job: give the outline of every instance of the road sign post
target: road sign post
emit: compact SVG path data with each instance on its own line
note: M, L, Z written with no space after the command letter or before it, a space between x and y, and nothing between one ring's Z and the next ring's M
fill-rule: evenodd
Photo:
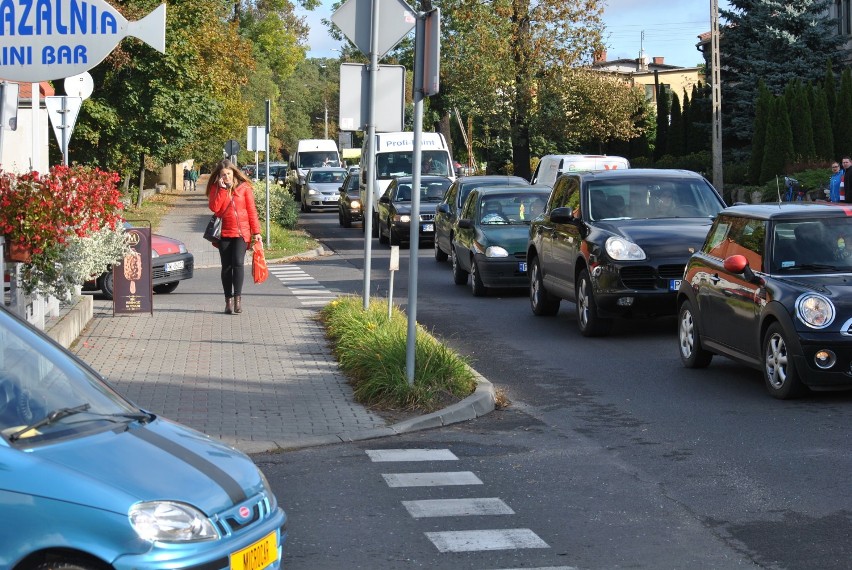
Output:
M68 152L70 140L82 102L82 98L78 97L58 96L45 97L45 104L57 141L62 153L62 165L68 166Z

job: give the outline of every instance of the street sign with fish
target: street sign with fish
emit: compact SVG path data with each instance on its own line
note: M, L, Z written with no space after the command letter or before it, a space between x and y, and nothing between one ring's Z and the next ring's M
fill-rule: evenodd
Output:
M0 0L0 78L25 82L35 82L64 78L85 72L97 65L127 36L136 37L160 52L165 53L165 33L166 5L162 4L139 21L129 22L113 7L102 0Z

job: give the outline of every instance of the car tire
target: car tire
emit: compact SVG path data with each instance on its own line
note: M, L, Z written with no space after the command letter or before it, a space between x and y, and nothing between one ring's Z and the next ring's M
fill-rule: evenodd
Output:
M391 226L388 227L389 242L391 246L397 246L401 245L401 239L396 230Z
M160 294L167 294L173 292L179 286L179 281L169 283L156 285L152 288L154 292Z
M584 269L579 275L576 286L576 299L577 321L578 326L582 335L588 337L606 336L610 332L612 325L612 319L603 318L599 316L591 281L588 271Z
M444 262L448 260L448 256L440 247L438 243L437 235L434 241L434 257L437 262Z
M483 282L481 276L476 260L471 258L470 282L472 294L477 297L481 297L487 295L487 288Z
M789 351L789 346L782 326L776 322L769 326L763 340L763 368L764 378L767 389L772 396L779 399L790 399L800 396L804 391L804 387L798 374L792 356Z
M451 260L454 283L458 285L466 285L468 277L468 272L464 271L460 266L458 262L458 257L456 252L454 246L451 246L451 255L450 253Z
M372 237L374 238L379 237L379 219L378 214L379 213L375 212L371 215L373 216L372 233Z
M341 225L345 228L351 228L352 226L352 221L350 216L345 212L341 212Z
M711 362L713 354L702 347L696 319L690 301L684 301L679 310L678 317L678 329L679 351L681 360L685 368L706 368Z
M103 294L107 299L112 300L114 296L114 281L113 272L110 270L103 274L101 281L101 290Z
M96 570L97 567L82 562L72 561L53 560L41 563L33 567L36 570Z
M543 282L543 278L540 263L537 257L533 257L530 263L530 300L532 311L536 316L552 316L557 314L560 306L561 299L548 293Z

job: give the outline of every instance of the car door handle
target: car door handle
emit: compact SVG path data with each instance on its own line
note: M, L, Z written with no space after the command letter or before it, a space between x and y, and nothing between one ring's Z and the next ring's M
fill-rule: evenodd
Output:
M709 280L714 284L716 284L721 280L718 274L713 274L715 275L711 276Z

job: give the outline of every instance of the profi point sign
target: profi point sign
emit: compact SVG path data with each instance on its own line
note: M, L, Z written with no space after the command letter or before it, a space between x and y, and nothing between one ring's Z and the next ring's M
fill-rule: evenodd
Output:
M0 0L0 78L24 82L38 82L77 75L96 66L127 36L136 37L162 53L165 51L165 27L166 5L162 4L142 20L130 23L114 8L102 0Z

